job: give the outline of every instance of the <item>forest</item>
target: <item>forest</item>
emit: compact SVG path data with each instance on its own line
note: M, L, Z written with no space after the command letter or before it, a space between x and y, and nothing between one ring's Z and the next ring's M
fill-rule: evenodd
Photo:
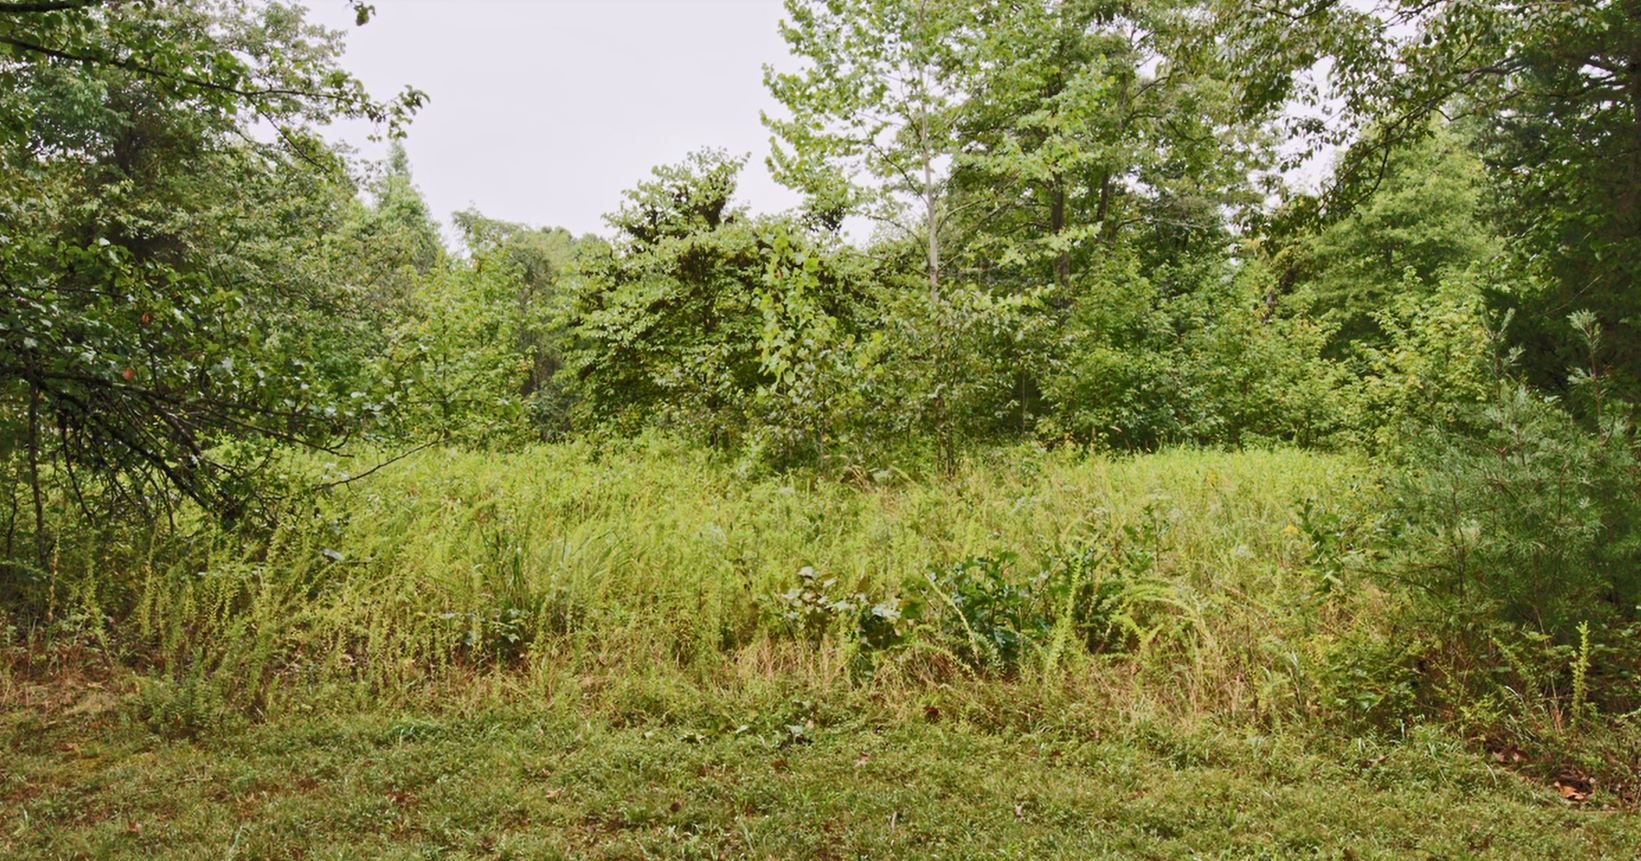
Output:
M434 93L373 93L343 62L347 35L278 0L0 0L0 856L11 858L1619 858L1641 847L1641 123L1641 1L1619 0L786 0L781 33L793 62L765 67L767 152L701 148L610 193L606 231L588 234L429 207L403 144ZM802 202L787 212L754 214L737 189L755 159ZM328 133L337 122L368 123L390 155L366 159ZM359 28L405 8L347 0Z

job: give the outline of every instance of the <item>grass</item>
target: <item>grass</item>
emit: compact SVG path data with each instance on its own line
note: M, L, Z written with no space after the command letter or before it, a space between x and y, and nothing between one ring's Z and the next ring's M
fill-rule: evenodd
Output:
M1641 827L1603 785L1581 806L1569 806L1549 787L1550 760L1505 768L1447 724L1373 719L1386 698L1370 647L1395 643L1381 621L1395 598L1350 571L1348 525L1333 514L1365 485L1367 471L1351 458L1287 451L1174 451L1115 460L1021 448L978 458L947 479L760 477L663 440L613 450L566 444L506 455L427 451L291 513L271 540L250 542L194 527L185 540L62 548L51 581L35 585L35 619L0 655L0 857L331 858L926 858L1292 858L1629 857L1641 852ZM1072 600L1020 592L1068 556L1093 549L1071 582L1093 585L1099 638L1075 626ZM941 593L925 576L979 556L1010 557L999 592ZM855 625L862 607L892 604L908 611L894 646L871 650ZM966 647L999 617L1014 620L980 635L1019 636L1020 659L1006 666L976 661ZM818 586L819 627L794 618L788 593L808 566ZM981 599L1016 603L991 616L973 610Z
M332 494L311 514L293 518L265 545L202 537L114 565L92 552L65 568L53 588L97 618L109 607L135 608L113 626L163 668L200 667L257 688L256 699L282 683L342 673L397 692L451 668L503 663L541 695L594 678L667 673L709 687L753 681L773 673L824 686L851 683L847 636L812 644L794 635L770 601L797 584L800 568L814 567L837 595L940 604L927 589L926 573L978 555L1017 554L1015 576L1027 576L1050 556L1125 544L1169 594L1144 621L1151 652L1119 674L1093 667L1101 678L1134 680L1112 694L1164 697L1180 708L1240 714L1304 695L1308 683L1290 668L1268 676L1254 670L1303 651L1337 611L1312 599L1319 581L1307 564L1311 541L1293 525L1300 500L1344 496L1360 470L1348 459L1292 452L1171 452L1116 461L1018 448L969 465L950 480L874 483L746 477L698 452L652 443L616 455L581 446L542 447L514 455L432 452ZM913 655L884 671L945 677L939 659Z
M1272 735L1141 719L1112 725L1078 711L1007 729L936 711L854 710L837 723L819 722L800 743L765 729L719 731L713 725L623 720L609 713L516 704L469 711L319 708L219 734L167 739L126 709L93 698L78 711L11 713L0 730L6 758L0 777L0 853L9 858L1135 858L1469 858L1632 857L1641 849L1641 827L1630 814L1570 808L1546 790L1486 762L1438 731L1421 731L1398 743L1319 743L1297 734Z

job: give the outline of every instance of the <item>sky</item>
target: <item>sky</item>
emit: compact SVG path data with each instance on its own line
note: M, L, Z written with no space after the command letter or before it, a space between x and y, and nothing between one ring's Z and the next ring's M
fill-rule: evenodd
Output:
M619 206L621 192L647 177L652 166L675 162L701 147L721 147L737 155L751 154L738 196L756 212L776 212L796 204L796 195L772 182L763 164L770 135L760 122L760 111L776 106L761 83L764 63L792 64L777 28L783 12L780 0L375 0L376 15L364 28L356 27L346 0L304 0L314 21L348 32L344 65L381 98L413 85L431 97L410 128L405 144L415 178L436 217L448 225L450 213L473 206L487 216L541 226L563 226L576 234L608 231L601 217ZM368 142L369 126L344 125L332 132L367 156L380 157L386 148Z

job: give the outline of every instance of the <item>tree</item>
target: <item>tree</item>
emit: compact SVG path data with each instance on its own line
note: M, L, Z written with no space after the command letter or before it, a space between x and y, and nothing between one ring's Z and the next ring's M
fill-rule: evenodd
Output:
M414 183L408 157L401 143L394 142L385 163L373 167L377 172L365 182L366 198L353 202L353 214L334 239L343 256L341 260L361 297L375 312L389 319L405 313L418 284L446 262L446 251L437 225L423 196Z
M706 437L721 441L744 416L744 395L754 389L758 379L756 305L748 285L756 280L762 265L756 237L746 224L747 214L731 200L742 161L712 150L693 154L682 164L655 168L652 179L627 192L622 208L606 219L617 232L617 243L587 257L569 317L573 341L566 370L576 381L581 410L588 423L632 429L655 423L695 424L708 429Z
M345 349L363 316L354 312L355 297L315 267L324 234L338 224L353 190L313 129L343 115L377 120L395 133L424 99L413 89L394 101L377 101L337 65L341 35L306 24L299 9L280 5L154 1L135 3L43 3L0 6L0 350L0 458L26 463L40 554L46 553L42 488L49 466L82 507L102 503L140 512L169 511L179 495L232 522L246 516L269 445L286 442L325 445L370 410L357 382L360 353Z
M951 210L965 270L989 282L1020 287L1051 282L1060 288L1062 306L1072 298L1074 270L1110 253L1115 242L1156 242L1156 256L1217 250L1227 244L1227 219L1255 203L1249 175L1265 165L1259 115L1247 116L1215 48L1215 20L1197 3L1166 0L1071 2L1038 1L978 4L961 87L963 96L954 126L962 142L954 161Z
M801 227L784 218L754 219L733 202L736 177L744 161L706 150L677 165L655 168L654 177L628 192L623 207L607 219L619 233L614 245L589 251L578 270L568 324L570 341L565 372L575 383L578 413L586 425L630 431L653 425L683 429L716 444L743 442L766 430L776 436L776 456L814 445L826 431L818 415L827 405L816 400L831 385L821 377L837 364L833 348L846 344L866 306L842 249L811 241Z
M499 275L511 285L511 302L519 323L515 349L525 357L528 369L518 386L518 393L528 401L533 420L544 439L569 431L570 394L557 375L563 367L567 334L564 327L571 294L571 282L583 250L598 247L599 241L590 237L579 240L562 228L535 228L488 218L472 209L454 215L471 258L469 264L477 273Z
M765 84L792 116L785 118L763 117L777 138L768 163L777 179L808 195L810 208L824 225L837 229L846 215L858 210L920 238L925 248L929 295L939 297L942 265L940 234L945 219L941 208L947 163L953 151L950 116L957 103L952 88L954 38L964 22L964 4L943 0L786 0L791 21L782 23L782 32L793 54L809 62L799 73L778 73L766 67ZM905 210L909 198L922 210L920 222L908 221Z
M1559 321L1576 308L1592 310L1606 331L1607 360L1634 386L1641 374L1641 206L1641 5L1632 0L1575 3L1544 0L1391 0L1368 14L1336 0L1278 0L1241 10L1243 63L1267 83L1327 57L1333 64L1327 93L1340 107L1322 142L1352 144L1317 212L1325 219L1341 218L1385 183L1396 152L1431 136L1439 116L1466 127L1477 139L1493 197L1491 214L1518 263L1493 300L1496 306L1520 309L1514 341L1525 350L1522 366L1536 384L1560 389L1580 348Z
M1456 276L1501 250L1486 217L1487 191L1482 163L1455 131L1444 129L1394 155L1377 192L1344 216L1289 244L1278 257L1288 289L1294 293L1292 302L1310 314L1333 323L1332 352L1341 355L1360 345L1381 345L1385 336L1379 317L1402 300L1417 302L1429 300L1444 279Z

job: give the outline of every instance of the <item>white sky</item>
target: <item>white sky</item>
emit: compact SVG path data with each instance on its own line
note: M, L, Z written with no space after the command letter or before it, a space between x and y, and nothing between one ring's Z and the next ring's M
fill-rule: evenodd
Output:
M347 31L348 50L344 64L380 98L396 94L408 83L430 94L404 141L416 180L435 215L447 224L450 213L473 205L488 216L542 226L564 226L576 234L606 231L601 215L618 207L621 192L648 177L650 167L678 161L694 149L711 146L750 156L738 196L757 212L772 212L795 205L797 196L771 181L763 164L770 136L759 120L760 110L775 108L762 83L762 64L790 65L777 25L783 14L781 0L375 0L377 14L364 28L356 28L346 0L304 0L316 22ZM380 156L386 149L366 142L368 127L344 126L336 134L368 156Z

